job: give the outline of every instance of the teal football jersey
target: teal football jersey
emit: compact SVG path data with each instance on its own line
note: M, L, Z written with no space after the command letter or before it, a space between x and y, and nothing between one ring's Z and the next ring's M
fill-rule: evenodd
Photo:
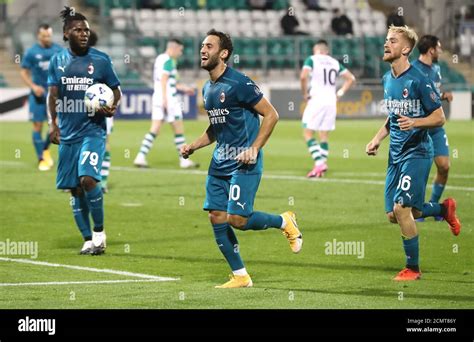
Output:
M390 144L389 153L389 163L397 163L410 158L428 158L432 157L431 143L427 129L417 128L406 131L402 131L399 127L397 120L401 115L416 118L426 117L441 106L440 97L433 82L417 69L411 65L407 70L396 78L395 78L390 70L383 76L384 99L384 103L389 115Z
M262 172L263 156L263 150L259 151L256 163L247 165L237 162L234 158L254 142L258 134L260 124L259 115L253 108L261 99L263 95L257 85L249 78L243 74L227 66L225 71L215 82L207 81L203 88L203 94L204 106L207 111L213 134L216 138L216 145L209 168L209 175L226 176L238 173L256 174Z
M85 107L84 100L85 92L88 87L96 83L104 83L112 89L117 88L120 84L117 76L113 68L111 60L108 55L94 48L89 48L88 53L83 56L77 56L71 53L70 49L64 49L52 57L49 67L48 78L48 86L58 86L58 99L57 112L59 123L60 134L62 143L74 143L80 141L86 136L105 136L106 130L105 117L98 114L91 116Z

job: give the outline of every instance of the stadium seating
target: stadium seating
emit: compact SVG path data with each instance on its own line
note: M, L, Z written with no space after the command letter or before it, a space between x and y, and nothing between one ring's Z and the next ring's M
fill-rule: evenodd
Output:
M162 0L160 1L155 1L161 8L168 9L173 9L182 8L194 10L203 9L210 10L214 10L218 9L223 10L231 9L238 10L251 10L247 0L207 0L203 1L197 0ZM131 0L105 0L106 11L117 8L131 8L135 1ZM274 0L271 5L272 9L277 10L286 9L289 5L289 0ZM86 0L85 3L88 6L99 8L101 0ZM142 1L136 1L136 5L139 10L142 6Z
M182 39L185 45L184 54L179 63L181 69L197 69L200 42L210 28L215 28L230 33L234 42L234 56L232 62L237 68L254 69L299 69L306 57L312 53L312 46L316 40L323 37L329 41L332 55L356 73L358 77L378 78L389 69L389 65L381 60L387 19L383 13L372 9L366 0L320 0L319 5L328 9L338 7L353 21L354 37L333 36L330 25L332 17L331 11L308 11L301 0L278 0L272 2L272 8L267 10L250 10L247 0L155 0L153 4L160 4L158 9L140 8L141 1L136 1L136 9L132 9L133 0L105 0L106 12L110 19L111 32L107 40L101 42L101 48L108 52L114 60L123 60L123 54L131 50L135 51L134 63L127 64L114 62L118 72L127 83L130 77L132 83L137 83L136 74L130 70L150 69L156 55L165 49L166 39L172 36ZM293 8L300 23L300 30L308 32L310 36L284 37L279 21L290 4ZM464 80L462 75L452 70L446 65L442 65L443 77L450 82L460 82ZM100 0L85 0L88 6L99 7ZM21 41L31 42L32 37L23 36Z
M3 75L4 74L0 74L0 88L4 88L8 87L8 85Z
M126 7L122 0L106 0L107 5L110 9L110 17L114 30L124 32L134 28L138 29L138 53L145 60L150 59L163 50L166 37L182 37L185 41L184 55L180 62L180 68L192 68L197 66L198 47L202 38L211 27L231 33L234 41L236 66L243 68L299 68L306 57L311 54L314 42L319 38L330 34L330 26L332 15L330 11L319 12L306 10L301 1L272 1L272 9L262 11L249 9L247 0L211 0L204 1L192 0L163 0L159 9L144 8L135 10ZM333 55L343 61L349 68L356 68L376 77L380 67L376 55L380 53L379 40L368 40L369 46L365 50L366 35L385 34L385 17L382 13L370 9L366 0L357 1L357 7L353 1L339 0L332 2L321 0L320 5L327 8L338 6L344 10L354 23L355 38L333 37L329 38ZM289 4L295 7L301 30L310 33L310 37L284 38L280 25L280 20ZM124 37L111 33L110 44L119 46ZM86 2L92 6L97 0ZM366 63L372 64L365 68Z

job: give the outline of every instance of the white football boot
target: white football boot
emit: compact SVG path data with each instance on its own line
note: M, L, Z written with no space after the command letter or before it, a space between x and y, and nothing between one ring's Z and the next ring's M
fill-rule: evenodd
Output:
M92 243L93 244L92 249L90 254L95 255L99 255L105 253L106 245L106 236L105 231L101 231L103 232L93 232Z
M199 164L195 162L188 158L189 159L185 159L181 157L180 158L180 167L184 169L197 168L199 167Z
M134 161L134 165L137 167L140 167L145 168L149 167L149 166L147 162L146 157L142 152L138 153Z
M80 255L86 255L91 254L92 249L93 245L92 240L89 240L85 241L83 246L80 252Z

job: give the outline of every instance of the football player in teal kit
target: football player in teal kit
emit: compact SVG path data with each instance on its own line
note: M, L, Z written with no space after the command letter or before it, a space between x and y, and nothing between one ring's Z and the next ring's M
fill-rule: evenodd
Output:
M37 30L37 36L38 42L34 44L31 48L27 50L21 62L21 69L20 74L22 78L31 90L28 100L30 119L33 123L32 139L38 160L38 169L41 171L46 171L50 169L54 163L49 151L50 140L48 134L43 141L42 133L43 122L47 120L46 100L47 92L47 81L49 64L51 57L63 48L61 46L52 42L52 28L47 24L41 24Z
M391 70L384 75L383 80L385 105L388 112L388 118L372 140L367 144L366 151L368 155L375 155L383 139L390 134L389 156L385 188L385 210L391 223L399 223L406 260L406 266L393 280L400 281L418 280L421 275L419 264L419 244L418 233L414 218L430 216L443 216L454 235L458 235L461 225L456 215L456 202L450 198L441 203L424 203L425 189L432 161L432 149L427 129L442 126L445 120L439 96L433 82L417 69L410 65L408 57L416 44L417 34L408 26L398 27L392 25L389 29L384 46L383 60L391 64Z
M48 78L49 93L48 98L48 108L51 116L50 127L50 137L52 142L59 145L59 158L56 185L58 189L71 189L71 202L74 218L85 242L80 254L101 254L105 251L106 243L104 224L103 196L100 184L101 178L101 167L105 149L106 128L105 117L113 116L121 96L120 83L113 68L109 56L89 46L90 29L86 18L81 14L76 12L71 8L66 7L61 13L63 24L64 40L69 42L69 48L63 50L52 57L49 67ZM104 107L98 112L88 112L84 103L85 90L91 85L97 83L104 83L114 90L114 102L111 108ZM94 224L93 233L91 230L89 213Z
M237 239L232 228L244 230L264 230L272 227L281 230L288 240L293 253L298 253L302 246L302 237L297 225L295 214L288 211L278 216L253 210L254 199L262 176L263 156L262 148L270 136L278 120L278 115L275 109L263 96L260 90L250 78L226 65L233 51L232 41L228 35L222 32L210 30L203 42L201 49L201 67L209 72L210 80L204 85L203 92L204 106L208 114L210 125L201 137L192 143L181 148L182 157L187 158L195 151L216 142L215 148L208 172L204 210L208 211L217 244L232 270L231 280L216 288L228 288L251 287L253 283L245 268L241 258ZM260 125L259 116L264 117Z
M452 93L448 92L441 92L441 72L439 64L437 64L439 56L442 52L441 44L438 37L430 35L421 36L418 46L420 54L419 58L412 64L426 75L435 85L441 100L445 100L451 102L453 98ZM444 127L429 128L429 134L432 140L434 156L434 162L437 168L437 172L432 187L432 192L430 201L435 203L439 201L446 185L447 181L450 164L448 139ZM440 220L443 217L435 217L436 220ZM417 220L424 220L422 218Z

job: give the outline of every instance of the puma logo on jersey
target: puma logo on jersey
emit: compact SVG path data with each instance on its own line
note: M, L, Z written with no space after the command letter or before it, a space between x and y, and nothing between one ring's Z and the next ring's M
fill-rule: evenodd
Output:
M242 204L239 202L237 202L237 205L241 207L243 211L244 210L246 209L244 208L246 204L246 202Z
M57 66L59 67L57 68L63 72L65 72L65 66Z

